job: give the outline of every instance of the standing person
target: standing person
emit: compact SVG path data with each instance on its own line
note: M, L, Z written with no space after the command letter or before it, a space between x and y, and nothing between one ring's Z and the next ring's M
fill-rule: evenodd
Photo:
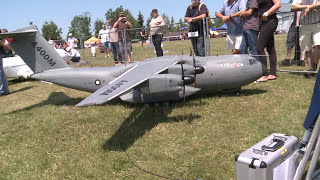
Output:
M68 47L70 47L74 49L77 49L77 45L78 41L75 37L72 36L72 33L69 33L68 35L67 44L68 42Z
M226 48L233 51L231 52L234 54L239 54L240 52L240 46L242 42L242 31L243 25L242 21L239 16L240 12L245 10L245 4L244 0L225 0L221 8L217 13L216 11L216 17L220 18L226 23L228 27L227 29ZM235 16L233 15L236 14Z
M259 57L259 61L264 65L267 67L267 58L264 49L266 48L269 55L270 67L270 73L268 76L268 72L265 72L262 77L257 80L259 82L264 82L270 80L276 80L276 73L277 57L275 49L274 36L274 32L276 31L278 23L278 20L276 16L276 13L281 6L281 0L260 0L259 3L259 16L261 19L260 32L257 44L257 50Z
M114 28L115 20L113 18L107 19L110 26L109 38L110 37L111 48L113 55L114 60L114 64L117 64L122 62L122 55L119 49L119 44L118 29Z
M48 43L52 46L54 46L54 40L53 42L52 37L49 37Z
M207 17L208 17L208 10L205 4L201 3L200 4L200 0L192 0L192 5L188 7L185 15L184 20L190 24L189 33L192 36L189 36L191 40L193 49L197 57L198 56L205 56L205 34L208 34L203 31L206 31L207 33L207 29L204 29L203 19Z
M4 58L10 57L14 57L14 54L9 42L8 43L7 39L4 40L4 46L5 44L6 48L4 48L5 54ZM6 29L2 29L0 33L8 33L8 30Z
M142 44L141 43L142 47L144 47L143 44L146 43L147 36L144 26L140 31L141 42Z
M157 9L153 9L152 12L153 17L152 18L150 24L149 22L150 28L150 33L152 37L152 41L156 51L157 57L163 56L163 50L161 46L162 41L163 37L163 27L165 24L164 20L160 15L159 17L158 11Z
M257 44L257 40L259 32L259 26L260 20L259 22L258 7L258 0L248 0L246 6L246 11L240 11L239 17L243 17L243 22L244 20L243 27L243 32L242 36L243 36L242 42L240 46L240 53L243 54L248 54L248 48L251 54L251 55L256 56L257 54L256 46ZM231 15L234 16L236 15Z
M102 48L105 54L105 58L110 57L109 53L110 45L109 46L110 41L109 34L109 29L107 29L105 23L104 25L103 23L102 28L99 32L98 39L101 40L102 46Z
M130 29L132 29L132 25L131 22L128 21L124 12L120 12L118 21L114 24L113 28L118 28L119 46L120 51L122 54L122 60L124 61L126 60L125 53L126 55L125 51L127 52L128 62L132 61L131 60L131 53L132 49L131 34ZM124 39L124 35L125 37L127 39ZM124 33L125 31L125 35Z
M0 96L9 94L10 92L8 86L7 78L6 77L3 67L3 59L5 55L5 51L9 49L7 45L6 46L5 41L0 39Z
M300 65L302 65L302 64L296 62L300 61L300 54L299 35L299 28L300 24L299 19L300 21L300 16L301 12L299 11L294 13L294 19L289 29L287 36L286 44L287 50L287 54L286 58L282 61L279 62L279 65L284 66L290 66L295 64ZM295 48L295 53L294 58L291 62L291 56L293 48L294 46ZM303 65L304 66L304 63Z
M54 47L57 49L61 49L62 45L61 36L60 38L59 34L54 42Z
M95 42L92 44L90 44L91 52L94 59L96 59L96 55L97 43Z
M291 7L292 11L302 11L301 15L300 16L300 22L301 26L299 30L301 50L302 51L301 58L300 57L301 62L307 59L308 67L309 67L308 71L316 71L320 56L320 0L296 0L298 1L294 1L293 5ZM305 74L306 77L310 77L312 75L308 74ZM314 46L314 54L312 53L312 49Z

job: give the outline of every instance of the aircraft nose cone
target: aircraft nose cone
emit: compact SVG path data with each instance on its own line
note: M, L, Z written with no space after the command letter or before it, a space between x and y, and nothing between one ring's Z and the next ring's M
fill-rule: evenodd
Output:
M206 70L201 66L195 66L195 70L194 68L196 74L201 74Z
M185 76L183 82L184 80L184 84L187 85L189 85L193 83L194 83L195 79L193 76Z

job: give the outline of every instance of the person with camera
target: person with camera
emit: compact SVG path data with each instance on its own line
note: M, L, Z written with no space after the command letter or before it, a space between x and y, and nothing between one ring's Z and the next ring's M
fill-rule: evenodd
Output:
M131 34L130 29L132 29L132 25L131 22L128 21L126 15L123 13L125 12L120 12L118 21L115 23L113 27L118 29L119 31L119 37L118 35L119 41L119 49L122 54L122 60L126 61L125 52L127 52L128 58L128 62L132 61L131 60L131 53L132 49Z

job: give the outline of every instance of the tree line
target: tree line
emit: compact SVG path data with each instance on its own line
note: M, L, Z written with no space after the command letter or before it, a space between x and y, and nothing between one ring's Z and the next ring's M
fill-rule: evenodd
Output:
M91 12L85 12L80 15L76 15L72 20L69 29L68 33L72 33L74 37L79 39L82 37L89 39L92 36L98 36L99 31L101 28L102 24L107 24L107 19L112 18L116 20L119 18L119 12L123 12L127 15L127 19L131 22L134 28L139 28L144 27L144 21L145 23L144 17L140 11L139 12L137 18L133 16L129 9L124 9L122 5L114 10L110 8L105 14L105 20L100 19L96 19L93 25L94 29L91 32ZM63 30L57 26L53 21L46 21L42 27L42 35L48 40L50 37L55 40L57 36L61 36ZM177 23L176 25L173 17L169 18L164 12L161 16L162 16L167 26L163 29L165 33L172 32L176 32L180 29L188 26L180 17L178 25ZM132 31L132 39L138 39L140 36L138 31ZM152 18L152 13L151 11L146 23L146 29L149 29L149 24ZM218 18L215 22L215 26L219 26L224 23ZM169 25L173 24L175 25Z

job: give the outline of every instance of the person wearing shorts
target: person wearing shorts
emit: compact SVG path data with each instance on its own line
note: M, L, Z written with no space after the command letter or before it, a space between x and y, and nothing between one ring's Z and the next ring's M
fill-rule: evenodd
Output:
M291 9L294 11L302 11L300 18L300 25L301 25L299 30L301 51L301 56L300 58L301 62L307 60L309 71L316 71L320 55L320 0L296 0L292 5ZM307 72L305 75L307 77L313 76ZM312 53L312 48L314 50Z
M304 63L303 65L297 62L300 61L300 53L299 34L299 28L300 24L299 19L300 21L300 16L301 12L299 11L294 13L294 19L289 29L287 36L286 44L287 50L287 55L285 59L279 62L279 65L282 66L300 65L304 66ZM295 51L293 60L291 62L291 57L292 51L295 46Z
M316 71L320 55L320 0L295 0L291 7L292 11L301 11L300 21L299 38L301 48L301 52L300 63L304 62L306 59L308 66L308 71ZM305 77L310 78L314 74L305 73Z
M118 29L119 31L118 35L119 41L119 49L122 54L122 60L124 60L124 62L128 57L128 62L132 61L131 60L132 45L131 40L131 34L130 29L132 29L132 24L128 21L124 12L120 12L118 21L115 23L113 27ZM126 58L125 54L127 54L127 58ZM124 36L126 37L123 37Z
M216 17L221 18L228 26L227 30L226 47L227 49L232 50L233 55L234 54L240 54L240 46L242 42L242 35L243 25L242 20L238 17L233 14L235 14L245 10L246 6L244 0L225 0L221 8L217 13L216 11Z
M105 27L107 26L104 24L102 25L102 29L99 31L98 40L99 38L102 44L102 48L105 54L105 58L110 57L109 52L111 48L110 45L109 30L109 29Z

